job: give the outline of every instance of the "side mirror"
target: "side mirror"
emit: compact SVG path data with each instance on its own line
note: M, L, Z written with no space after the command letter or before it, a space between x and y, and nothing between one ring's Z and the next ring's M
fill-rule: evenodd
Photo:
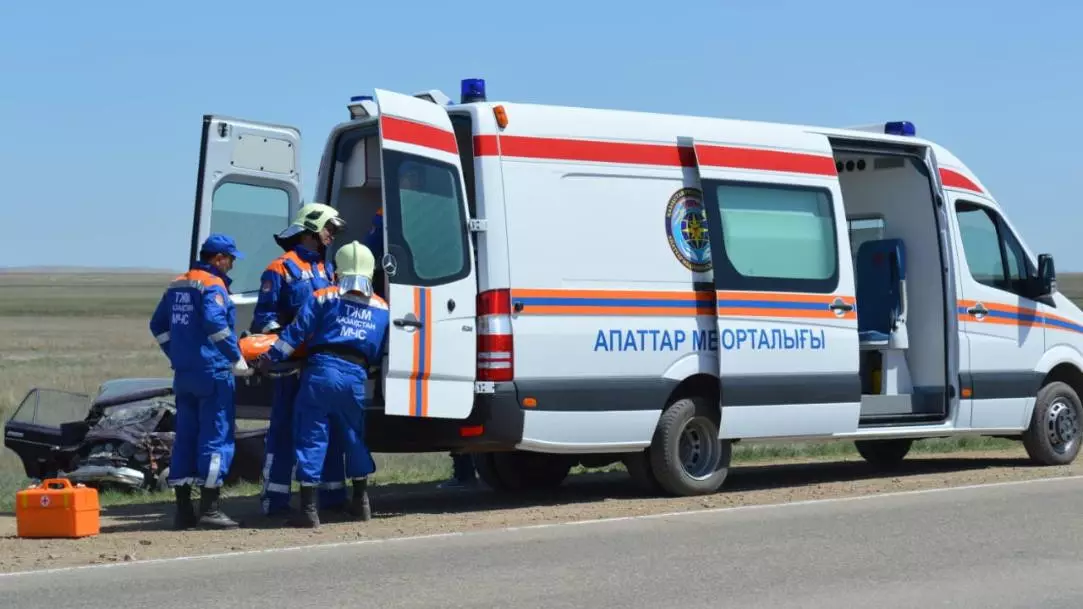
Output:
M1051 294L1057 290L1055 265L1051 254L1040 254L1038 257L1038 284L1039 294L1043 296Z

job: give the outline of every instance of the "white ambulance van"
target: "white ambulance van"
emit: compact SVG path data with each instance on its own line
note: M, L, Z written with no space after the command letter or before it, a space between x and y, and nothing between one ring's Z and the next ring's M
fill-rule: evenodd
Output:
M1020 438L1034 462L1066 464L1078 455L1083 417L1083 312L1056 290L1053 259L1031 252L991 194L960 160L938 144L918 137L909 121L843 129L485 100L484 80L467 79L458 104L436 90L412 95L381 91L350 100L351 119L333 128L325 143L313 199L335 205L350 225L338 243L364 239L378 211L385 218L381 286L393 312L388 355L373 375L368 437L375 451L474 451L481 476L493 488L511 490L557 486L577 462L591 467L623 461L634 479L653 492L682 495L714 492L727 476L733 442L850 439L869 462L888 467L904 458L915 439L970 434ZM249 256L233 269L239 328L247 328L264 266L280 252L272 237L303 203L297 129L216 116L205 116L191 251L211 232L228 232ZM242 416L267 416L269 382L240 387L239 410Z

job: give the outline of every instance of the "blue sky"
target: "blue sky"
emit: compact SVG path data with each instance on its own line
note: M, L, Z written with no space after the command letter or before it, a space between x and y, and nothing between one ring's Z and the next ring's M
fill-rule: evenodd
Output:
M302 129L305 196L310 199L323 140L329 128L347 116L346 100L377 87L406 92L438 87L456 99L461 77L485 77L490 98L841 126L904 118L962 158L997 196L1032 249L1055 254L1059 270L1083 270L1079 232L1082 162L1073 152L1083 138L1083 79L1079 79L1083 4L979 2L840 3L800 2L691 2L524 2L539 13L525 13L511 2L412 2L288 2L78 3L69 0L46 3L5 3L0 10L0 119L6 234L0 241L0 266L63 265L185 267L202 115L216 113L293 125ZM158 216L167 224L163 231L150 229Z

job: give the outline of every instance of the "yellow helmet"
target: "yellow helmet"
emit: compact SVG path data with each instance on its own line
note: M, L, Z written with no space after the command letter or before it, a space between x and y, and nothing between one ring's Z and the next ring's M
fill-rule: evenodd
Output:
M305 232L318 233L326 228L332 235L346 229L346 222L340 216L336 209L326 204L315 202L303 205L289 226L275 236L276 241L286 249L286 242Z

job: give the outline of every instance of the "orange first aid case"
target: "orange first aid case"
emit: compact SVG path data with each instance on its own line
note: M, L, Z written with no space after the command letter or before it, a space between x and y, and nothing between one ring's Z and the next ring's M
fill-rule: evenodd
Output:
M97 490L80 485L73 487L68 479L46 479L39 485L16 492L17 536L40 538L51 537L75 538L99 535L100 529L100 508Z

